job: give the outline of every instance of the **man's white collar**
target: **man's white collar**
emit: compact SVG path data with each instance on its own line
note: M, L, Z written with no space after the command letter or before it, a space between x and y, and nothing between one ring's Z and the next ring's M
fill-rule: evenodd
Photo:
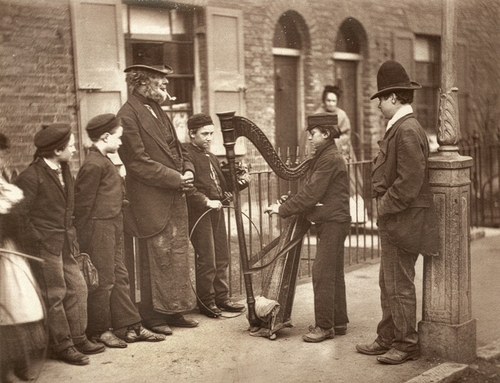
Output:
M386 131L387 131L393 126L396 121L405 116L409 114L413 113L413 109L411 105L410 104L406 104L402 106L388 122L387 124Z

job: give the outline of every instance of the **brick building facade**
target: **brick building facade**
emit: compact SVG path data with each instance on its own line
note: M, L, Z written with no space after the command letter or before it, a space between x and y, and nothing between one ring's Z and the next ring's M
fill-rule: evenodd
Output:
M270 0L183 0L177 2L150 0L0 0L0 131L5 132L12 140L11 166L21 170L30 163L33 152L33 136L43 124L59 121L69 122L73 127L81 153L72 161L75 171L83 159L84 125L96 114L116 111L126 98L123 69L132 63L145 62L151 49L175 69L178 76L170 81L179 101L164 107L174 119L181 136L187 116L197 112L216 113L231 109L255 122L277 144L303 145L306 116L320 107L323 85L336 83L345 89L341 105L348 112L362 158L370 158L385 125L375 102L368 99L376 90L376 74L381 63L388 59L396 59L406 66L412 79L428 85L414 106L429 135L436 131L440 59L442 3L434 0ZM497 134L500 115L499 91L500 87L500 3L494 0L457 0L457 64L462 136L467 137L477 130L487 138ZM278 99L288 91L284 106L278 107ZM219 137L217 153L224 154Z

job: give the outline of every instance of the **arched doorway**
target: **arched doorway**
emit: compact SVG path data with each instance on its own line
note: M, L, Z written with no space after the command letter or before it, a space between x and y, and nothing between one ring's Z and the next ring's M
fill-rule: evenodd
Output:
M301 117L301 108L299 107L301 99L300 92L302 82L301 69L301 54L302 44L301 29L304 28L304 23L301 17L295 12L289 11L282 14L276 26L273 41L274 70L275 106L275 142L276 148L280 150L282 157L294 163L296 160L298 142L299 128Z
M334 60L334 77L337 86L342 89L342 96L339 101L339 107L345 111L351 123L351 140L357 160L362 160L365 158L363 144L363 127L361 109L360 105L362 96L360 81L361 75L361 65L366 47L366 34L363 28L359 22L352 18L348 18L340 26L333 56Z

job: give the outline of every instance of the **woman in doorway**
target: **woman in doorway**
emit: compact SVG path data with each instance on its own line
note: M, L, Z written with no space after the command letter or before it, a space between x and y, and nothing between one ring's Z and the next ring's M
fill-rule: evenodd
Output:
M317 113L325 112L337 114L340 136L335 142L339 151L343 156L347 163L352 163L357 161L356 156L351 141L351 126L350 121L345 111L338 107L338 104L342 91L338 86L325 85L322 95L322 105L317 111ZM348 167L349 171L350 187L350 204L352 223L360 223L365 222L367 217L364 206L364 201L362 197L363 183L362 175L360 169L353 165L353 167Z
M326 85L324 88L322 95L322 106L315 113L320 113L324 112L337 114L338 124L341 134L339 138L335 140L340 153L343 155L347 162L351 162L356 161L355 154L353 150L350 137L351 129L350 121L345 111L338 107L338 104L342 91L338 86Z

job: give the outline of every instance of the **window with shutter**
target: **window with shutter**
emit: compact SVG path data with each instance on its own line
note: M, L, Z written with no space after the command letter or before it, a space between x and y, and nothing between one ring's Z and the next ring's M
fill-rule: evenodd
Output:
M196 8L173 8L156 6L152 7L128 5L124 9L124 24L126 59L127 66L136 64L153 65L168 65L173 68L174 73L168 76L169 83L168 90L173 99L165 101L162 107L172 120L181 141L188 141L186 125L188 117L193 114L194 66L194 43L193 20Z
M84 148L90 146L91 142L86 133L85 128L88 121L95 116L104 113L116 113L126 99L126 87L124 71L125 67L125 62L121 16L121 9L122 5L120 0L102 0L98 2L87 0L74 0L70 2L71 8L72 28L75 51L75 68L79 121L78 138L80 162L84 160L85 152Z

